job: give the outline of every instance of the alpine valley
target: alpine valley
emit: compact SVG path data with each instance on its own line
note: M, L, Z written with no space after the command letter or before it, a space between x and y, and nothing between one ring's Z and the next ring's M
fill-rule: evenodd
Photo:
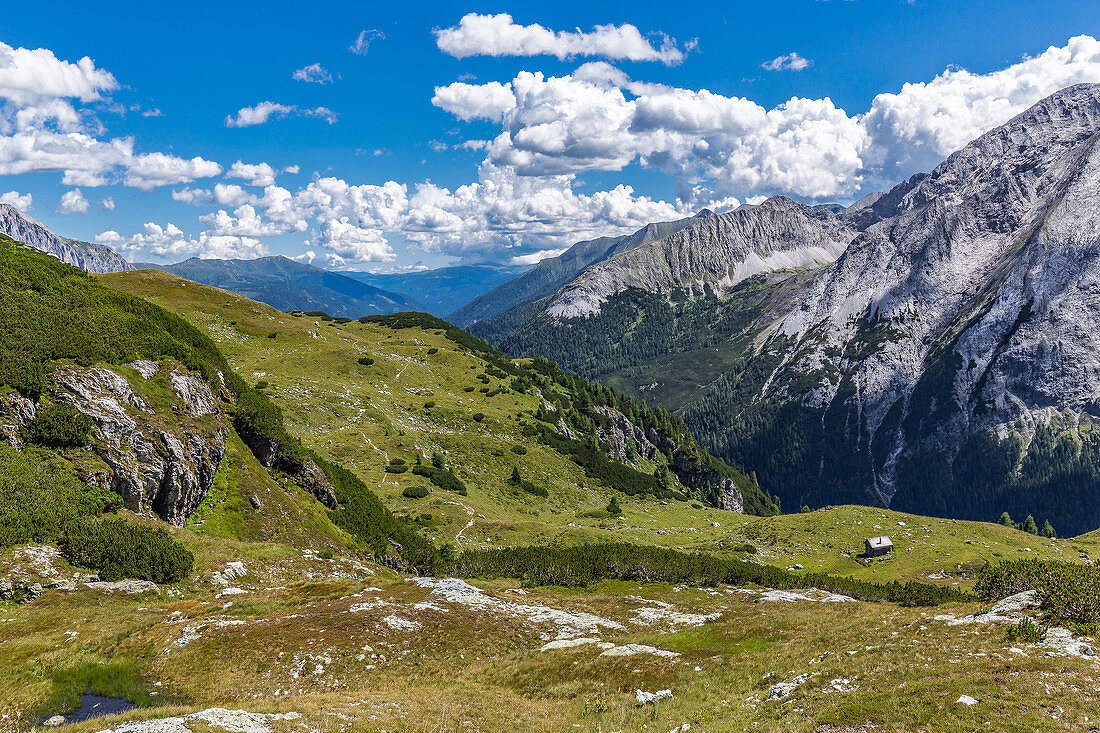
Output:
M27 176L0 203L0 733L371 733L784 731L789 733L1096 731L1100 686L1100 84L1067 84L1100 75L1100 41L1082 35L1035 58L1069 72L1051 83L1048 65L1013 80L953 68L851 117L830 100L795 97L769 111L747 99L671 86L709 47L693 5L690 41L629 24L561 31L473 12L431 33L439 50L488 77L497 55L580 65L565 77L522 71L506 85L465 71L431 98L438 116L503 128L491 141L446 128L434 137L396 102L422 82L408 30L434 17L420 7L356 5L349 17L410 13L380 30L274 4L257 24L295 22L282 36L256 33L279 57L246 56L248 35L204 55L210 26L235 27L230 2L217 23L172 7L172 32L193 50L178 77L192 85L212 63L220 76L201 96L220 99L246 81L264 101L223 117L183 93L152 97L84 57L76 63L0 41L0 176ZM966 99L986 117L934 154L962 146L932 170L843 206L806 190L731 208L727 190L799 191L760 181L779 170L827 181L827 195L858 197L878 164L863 161L843 187L830 178L846 134L869 146L873 113L917 89L940 124L943 86L984 83ZM812 81L829 66L788 50L740 81L759 90L782 78ZM219 161L144 150L186 117L194 126L175 145L206 138ZM87 242L58 235L44 224L45 173L63 171L57 209ZM638 170L681 177L676 205L648 195ZM464 183L438 160L484 154L476 183ZM806 17L867 12L872 3L807 3ZM155 72L161 33L148 45L114 51ZM421 181L350 184L338 176L369 169L371 179L417 171ZM331 24L347 37L315 57L301 54ZM193 234L167 219L182 212L209 228ZM103 137L121 117L135 136ZM659 67L661 83L639 82L645 64ZM759 158L741 173L715 163ZM45 36L74 6L37 25ZM738 77L731 45L720 72ZM82 38L105 31L89 19ZM408 54L386 67L391 47Z
M1100 525L1100 446L1093 427L1100 412L1100 363L1096 346L1100 325L1100 178L1100 85L1079 85L1062 90L956 152L934 169L847 207L807 207L779 196L720 215L701 217L661 238L637 237L634 245L588 266L557 290L476 322L459 321L515 355L544 354L564 367L675 411L714 454L755 473L786 509L854 502L942 516L991 520L1005 512L1042 516L1069 533Z

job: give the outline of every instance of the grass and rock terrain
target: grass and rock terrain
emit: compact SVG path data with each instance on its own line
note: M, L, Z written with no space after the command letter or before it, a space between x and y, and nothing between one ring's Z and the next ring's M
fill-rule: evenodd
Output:
M84 691L125 698L138 707L120 715L72 724L71 731L186 731L765 730L1092 730L1100 679L1087 619L1059 619L1035 605L1047 597L1028 563L997 579L998 590L1040 590L1008 605L973 593L987 563L1033 559L1088 574L1083 557L1100 553L1100 535L1050 540L992 523L954 522L861 507L835 507L807 513L753 516L717 509L673 481L670 495L626 493L541 438L549 403L564 412L563 388L523 384L438 323L350 322L282 313L237 296L159 273L135 272L98 279L181 315L214 343L231 369L280 408L288 431L321 461L343 464L400 519L442 548L431 575L414 575L381 565L360 534L286 472L264 464L232 428L211 490L182 527L116 508L117 519L165 532L194 558L189 575L178 582L98 581L71 560L50 534L15 537L0 550L0 576L43 591L30 603L0 599L0 729L27 730L71 709ZM0 460L47 495L72 495L70 452L0 452ZM920 583L937 605L853 599L890 581ZM871 562L860 557L864 536L891 535L895 552ZM843 591L798 585L811 572L852 579ZM639 475L658 475L663 456L628 456ZM72 512L101 511L107 498L91 491ZM615 557L584 543L624 543ZM524 574L508 569L525 553L534 554ZM685 558L671 553L697 551L712 559Z

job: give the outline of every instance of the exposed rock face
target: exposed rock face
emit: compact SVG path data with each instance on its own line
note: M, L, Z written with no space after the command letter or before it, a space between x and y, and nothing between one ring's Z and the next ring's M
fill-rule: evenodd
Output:
M1056 412L1100 414L1100 224L1100 85L1078 85L1057 93L949 157L927 177L905 183L870 207L889 217L869 226L827 273L811 286L801 305L782 322L778 336L789 340L780 370L763 391L829 410L839 399L865 432L861 442L874 476L873 492L887 505L896 493L899 463L920 453L956 453L963 439L978 430L991 429L1003 436L1016 429L1028 433ZM808 392L796 393L784 386L784 374L817 372L831 363L848 376L856 395L843 393L844 380L824 381ZM871 340L876 347L865 352L850 347ZM839 350L860 358L830 359Z
M34 418L37 410L36 402L13 393L0 394L0 439L16 447L21 447L22 442L19 436L19 431L21 427Z
M701 292L705 284L720 294L754 274L790 268L819 266L833 262L844 250L857 232L831 211L811 208L777 195L758 206L744 206L725 214L704 216L693 220L691 225L663 238L624 252L588 268L554 296L545 312L557 318L587 317L599 313L601 305L610 297L631 288L668 294L677 289Z
M170 405L154 404L138 395L123 375L106 367L81 368L64 364L56 368L52 378L51 400L68 403L94 420L90 448L109 468L109 472L88 471L83 480L112 489L123 497L124 505L137 513L154 514L179 527L206 496L223 457L228 429L217 399L203 380L174 366L165 378L174 396ZM35 404L15 395L0 396L0 434L9 442L18 445L17 430L34 416ZM144 365L141 374L157 372Z
M89 272L97 273L127 271L134 269L126 260L105 245L79 241L58 236L43 224L7 204L0 204L0 231L19 242L43 251L67 263Z
M338 501L334 490L322 469L311 459L307 458L304 467L295 477L299 485L309 492L329 509L338 509Z
M668 436L652 427L644 429L636 425L622 413L609 407L597 405L590 408L590 412L610 420L610 426L597 426L597 434L600 440L611 445L611 458L627 465L634 463L636 459L654 460L660 452L666 456L672 473L682 485L691 489L706 490L718 497L718 505L725 510L743 513L743 501L741 493L731 479L699 461L698 457L690 455ZM565 427L564 421L560 421L559 428ZM635 458L630 456L632 450Z

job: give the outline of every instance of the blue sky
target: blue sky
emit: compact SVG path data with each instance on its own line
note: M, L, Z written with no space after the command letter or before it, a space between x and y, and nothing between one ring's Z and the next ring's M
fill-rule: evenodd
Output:
M705 206L723 209L779 193L804 201L848 201L933 165L968 140L1066 84L1100 79L1100 12L1092 2L942 2L930 0L809 0L801 2L662 4L565 2L537 7L514 3L189 4L182 10L115 2L110 13L90 4L52 4L46 13L25 4L5 9L0 45L0 199L20 206L64 235L111 244L133 260L175 261L190 256L255 256L276 252L328 267L381 270L434 266L460 261L532 262L582 238L630 231L653 219L678 218Z

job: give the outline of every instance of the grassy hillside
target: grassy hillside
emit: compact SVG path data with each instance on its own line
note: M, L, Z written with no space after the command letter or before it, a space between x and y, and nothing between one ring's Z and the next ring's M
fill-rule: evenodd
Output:
M541 426L534 416L546 399L537 395L570 392L569 388L555 383L545 388L525 387L517 376L499 370L500 360L466 346L481 344L475 339L461 344L442 321L395 329L393 320L373 319L369 323L335 321L282 313L240 297L156 272L146 271L102 278L106 282L181 313L211 336L243 377L261 382L284 413L289 429L310 447L356 470L394 511L420 518L426 533L439 543L462 547L640 537L639 526L653 522L684 527L680 539L733 515L690 502L619 494L531 432ZM427 498L411 499L402 494L412 487L432 488L431 481L410 471L388 473L385 468L396 458L411 467L420 455L426 463L437 452L467 488L467 496L435 488ZM547 491L544 499L509 483L514 467L525 481ZM616 493L627 519L619 522L600 511ZM638 472L652 476L657 462L638 459ZM740 486L746 494L753 489L742 474Z
M763 518L737 515L690 502L621 495L587 476L578 465L525 431L542 401L532 393L497 390L515 380L487 375L487 360L447 337L446 326L391 328L392 321L342 323L282 313L237 296L159 273L141 272L102 276L103 281L179 311L213 338L239 373L267 384L266 389L283 409L291 431L317 450L354 468L393 511L420 519L425 532L440 544L474 548L535 544L565 545L597 540L628 541L710 551L785 566L800 563L804 567L867 579L928 579L970 586L975 563L1016 555L1028 546L1036 555L1054 558L1075 557L1076 547L1093 548L1100 539L1047 540L995 524L932 519L867 507L843 507ZM384 470L396 458L413 465L418 454L428 459L433 453L443 454L450 469L467 487L466 497L436 488L426 477ZM859 563L863 537L889 533L899 548L891 562ZM548 489L546 499L523 492L508 483L514 466L529 481ZM620 520L601 511L615 494L624 510ZM402 495L410 487L430 488L429 496L415 500ZM361 357L375 360L369 367L358 362Z
M1100 680L1093 658L1008 636L1005 623L954 623L990 606L954 591L970 589L981 563L1023 557L1069 560L1100 553L1100 536L1047 540L996 524L939 520L862 507L835 507L802 514L756 517L706 508L700 502L613 491L541 436L539 415L600 394L528 374L525 384L497 356L442 322L416 317L345 323L285 314L231 294L158 273L138 272L101 279L176 310L208 337L232 368L268 393L307 448L349 465L385 503L440 543L477 551L450 565L482 580L404 576L369 561L364 540L340 528L330 513L287 472L263 467L238 435L231 435L212 490L185 526L168 531L194 555L194 569L185 580L133 595L91 585L51 546L25 543L0 548L0 576L52 585L33 603L0 602L0 730L23 731L73 706L85 690L124 697L140 707L120 716L74 724L71 733L116 729L126 721L174 719L157 725L175 730L367 731L386 730L783 730L1090 730ZM40 495L97 503L105 497L73 486L60 454L0 449L0 466ZM705 550L724 557L724 564L663 551L676 583L652 582L623 568L648 549L619 546L620 560L591 575L600 548L574 548L588 539ZM872 601L886 580L918 580L948 586L935 608ZM862 602L797 587L798 575L765 568L757 574L741 559L832 574ZM680 576L716 566L794 591L775 594L750 582L698 584ZM897 550L871 562L856 557L864 536L890 534ZM495 578L491 562L526 557L521 578ZM576 570L599 581L568 587L541 585ZM656 705L637 702L637 690L672 692ZM153 529L162 522L120 511L126 522ZM498 553L495 547L534 543L555 548ZM603 509L614 496L625 511L617 518ZM217 709L244 710L232 726ZM404 496L407 489L428 489L423 499ZM957 701L963 693L980 701L973 708ZM12 492L0 478L0 498Z

